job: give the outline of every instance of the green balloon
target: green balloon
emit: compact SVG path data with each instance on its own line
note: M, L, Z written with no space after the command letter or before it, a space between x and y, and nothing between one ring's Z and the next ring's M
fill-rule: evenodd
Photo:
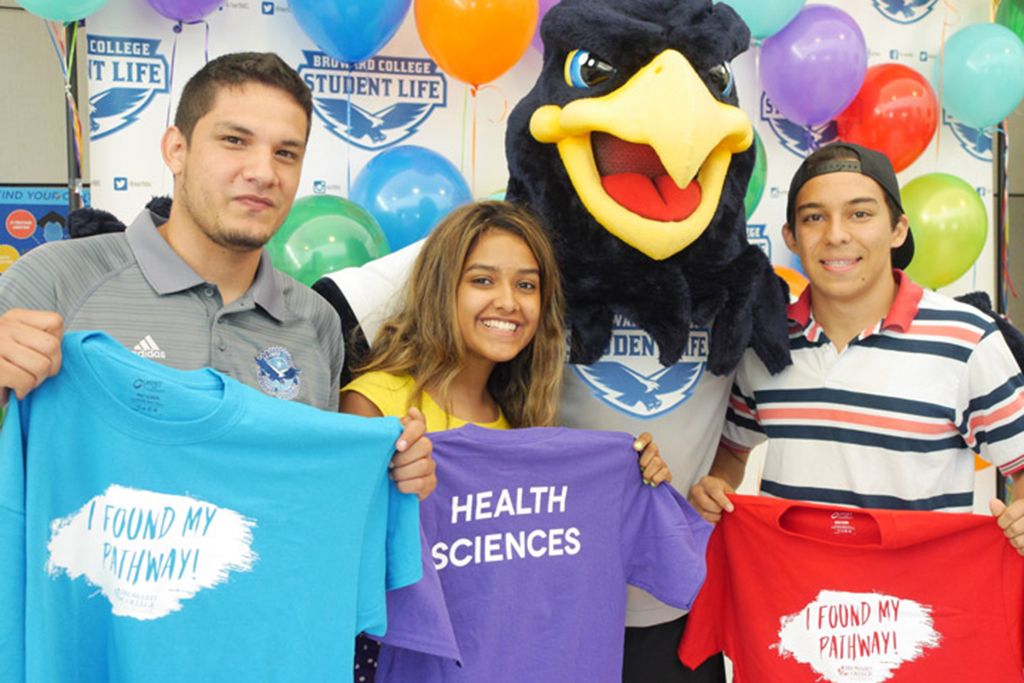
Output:
M348 267L358 266L391 252L387 240L379 225L369 212L349 200L331 195L314 195L297 200L287 218L266 246L275 267L307 285L311 285L324 275Z
M744 200L744 205L747 217L749 218L757 207L763 195L767 173L767 166L766 153L761 139L755 130L755 146L756 156L755 165L748 186Z
M954 282L969 270L980 254L986 242L988 220L986 208L974 187L958 177L943 173L931 173L916 178L902 189L902 203L910 224L914 241L914 256L906 272L914 280L927 287L936 289Z
M1008 28L1024 41L1024 0L1001 0L996 15L996 23L1000 24Z

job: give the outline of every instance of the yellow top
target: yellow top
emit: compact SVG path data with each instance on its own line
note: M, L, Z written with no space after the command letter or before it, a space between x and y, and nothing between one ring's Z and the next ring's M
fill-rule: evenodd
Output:
M364 396L378 408L384 416L402 417L406 414L410 396L414 387L414 382L411 376L407 374L396 375L378 371L374 371L361 375L342 388L342 392L354 391ZM425 416L427 431L439 431L461 427L469 422L449 414L432 399L427 392L423 392L418 407ZM510 425L500 409L498 420L486 423L474 423L482 427L492 429L510 429Z

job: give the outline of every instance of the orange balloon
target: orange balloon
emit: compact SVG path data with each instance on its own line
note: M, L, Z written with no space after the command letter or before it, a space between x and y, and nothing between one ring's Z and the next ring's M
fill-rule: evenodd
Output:
M806 277L797 271L787 267L775 265L774 269L777 275L783 279L787 284L792 298L796 299L800 296L809 283Z
M492 81L512 67L522 56L529 46L535 31L539 12L537 0L415 0L415 17L419 35L428 53L446 73L475 87Z

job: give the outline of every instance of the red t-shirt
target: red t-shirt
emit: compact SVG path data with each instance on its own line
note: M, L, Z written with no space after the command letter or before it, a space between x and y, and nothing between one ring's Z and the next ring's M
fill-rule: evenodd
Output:
M735 512L726 513L713 534L708 549L708 578L694 605L679 651L681 660L693 668L720 650L733 659L736 683L808 682L855 683L962 681L993 683L1022 681L1022 612L1024 608L1024 559L1013 550L992 518L978 515L841 508L769 498L734 496Z

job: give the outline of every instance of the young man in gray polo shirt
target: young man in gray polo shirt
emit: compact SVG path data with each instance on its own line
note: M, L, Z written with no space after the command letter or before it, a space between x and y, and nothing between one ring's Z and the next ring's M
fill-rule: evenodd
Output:
M61 368L60 343L64 330L102 329L140 355L183 370L210 366L270 395L303 402L324 410L336 410L343 353L342 334L336 313L316 293L274 270L263 247L287 216L296 193L311 122L311 93L296 73L275 54L241 53L226 55L210 62L185 85L173 125L163 135L160 152L175 178L173 207L165 223L145 210L124 233L44 245L17 261L0 279L0 386L23 396ZM414 408L406 417L391 469L402 491L425 496L435 487L434 466L422 416Z

